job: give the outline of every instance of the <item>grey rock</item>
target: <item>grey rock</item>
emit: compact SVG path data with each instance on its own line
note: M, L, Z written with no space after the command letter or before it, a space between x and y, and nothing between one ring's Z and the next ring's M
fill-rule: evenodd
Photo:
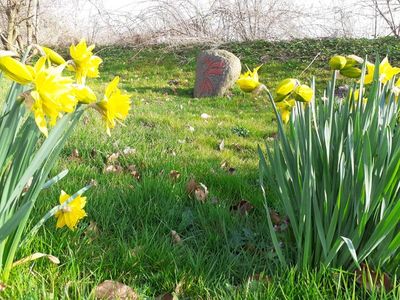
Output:
M194 97L198 98L202 97L223 96L235 83L239 77L241 72L241 64L239 58L233 54L225 50L208 50L200 53L197 59L196 74L196 79L194 91Z

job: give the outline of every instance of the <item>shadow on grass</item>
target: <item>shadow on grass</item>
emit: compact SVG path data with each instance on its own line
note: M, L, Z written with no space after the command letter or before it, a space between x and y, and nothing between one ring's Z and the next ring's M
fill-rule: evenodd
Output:
M185 97L193 97L193 88L176 87L161 87L145 86L143 87L126 87L125 89L129 92L134 92L142 94L147 94L150 92L159 94L163 96L167 95L171 95Z

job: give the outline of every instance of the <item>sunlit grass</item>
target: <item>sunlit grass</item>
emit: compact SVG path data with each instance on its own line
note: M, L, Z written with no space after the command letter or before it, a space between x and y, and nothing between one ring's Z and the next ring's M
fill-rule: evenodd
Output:
M193 49L171 52L163 49L143 50L108 48L97 53L104 58L101 80L93 80L96 92L101 94L106 84L115 75L121 76L122 88L131 93L134 104L132 112L124 127L118 126L109 138L106 134L101 121L95 112L90 112L79 126L63 151L54 173L66 168L70 169L70 175L51 190L41 194L32 225L58 201L59 189L72 193L94 178L99 185L88 192L87 217L75 232L55 229L55 220L49 220L35 239L19 252L18 258L36 252L50 253L60 259L61 265L55 266L44 260L14 268L9 286L1 296L7 299L86 299L93 296L93 288L105 279L118 280L130 286L146 298L173 291L180 283L183 299L225 299L340 298L345 299L366 294L354 284L353 275L330 270L325 273L300 274L294 271L279 270L269 239L264 207L258 180L258 166L257 145L262 144L276 133L276 120L264 96L245 95L235 87L230 97L207 99L193 99L191 95L194 82L195 55L199 49ZM305 82L316 74L320 86L329 76L329 70L318 62L302 74L312 59L270 57L260 71L260 80L272 89L283 78L296 77ZM141 177L138 181L126 171L120 174L105 173L106 157L127 147L136 148L136 153L119 160L122 167L135 166ZM187 196L186 183L192 177L206 185L210 192L207 202L203 204ZM232 211L231 207L243 199L253 204L254 208L248 215L242 216ZM248 282L249 277L263 272L272 279L269 283ZM244 61L250 68L260 64L260 55L254 55ZM176 230L184 241L178 245L173 244L170 234L171 230ZM248 130L248 137L238 136L233 130L237 126ZM86 235L90 222L97 224L98 232ZM233 174L220 167L224 160L236 170ZM169 175L171 169L180 172L179 180L173 182ZM231 48L238 55L246 55L245 49L238 45ZM74 149L79 149L80 157L76 159L69 157ZM225 149L219 152L218 145L224 139ZM205 112L212 117L206 120L199 116ZM388 296L395 298L400 294L398 289ZM253 44L254 49L261 53L261 45ZM169 83L172 78L179 83L175 86ZM270 205L276 205L275 200L269 197Z

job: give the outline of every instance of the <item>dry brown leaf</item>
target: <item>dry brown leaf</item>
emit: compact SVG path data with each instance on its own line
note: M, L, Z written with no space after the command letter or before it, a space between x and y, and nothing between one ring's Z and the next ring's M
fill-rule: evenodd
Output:
M116 153L113 153L107 157L107 163L111 164L112 163L116 162L118 159L120 155L117 151Z
M135 293L133 289L126 285L122 284L122 283L110 280L106 280L100 284L95 288L95 297L98 299L117 300L134 300L139 299L138 295Z
M363 263L361 263L361 269L357 269L355 272L357 276L357 283L361 285L361 286L365 286L366 289L370 291L374 288L380 289L383 287L388 293L393 287L392 281L389 276L389 275L383 272L384 273L379 273L371 269L367 264Z
M223 151L225 146L224 140L223 140L219 143L218 148L218 150L221 151Z
M172 170L169 174L170 179L174 181L177 181L180 177L181 174L179 174L181 173L175 170Z
M123 155L127 156L132 155L136 153L136 149L130 148L132 147L128 147L126 148L122 151Z
M69 160L80 160L81 157L78 149L76 149L72 150L72 151L69 157L68 156Z
M79 158L80 156L79 150L78 149L74 149L71 153L71 157L74 158Z
M141 176L139 172L135 170L129 173L138 181L140 180Z
M174 230L172 230L171 233L172 240L174 244L178 244L182 243L182 240L178 233Z
M194 178L191 178L187 183L186 188L187 194L190 195L194 194L195 190L197 189L198 185Z
M173 295L170 293L166 293L161 295L157 297L156 296L156 300L173 300L175 299Z
M121 173L123 170L121 166L117 165L107 165L104 170L105 173Z
M21 264L32 261L36 260L43 257L47 258L51 262L55 264L59 264L60 262L58 258L52 255L51 255L38 252L31 255L21 259L13 263L12 266L14 267Z
M282 221L282 220L279 214L277 214L279 213L273 210L270 210L270 215L272 222L275 225L279 225L277 226L281 225Z
M238 213L241 215L247 215L254 207L253 205L246 200L242 199L238 204L231 206L231 211L233 211Z
M0 282L0 292L3 292L7 287L7 285L6 285L2 282Z
M206 186L204 184L200 183L197 187L194 192L195 196L195 198L199 201L203 203L207 200L208 194L208 190Z
M221 169L222 169L229 173L230 174L234 174L236 172L236 168L230 166L228 162L227 161L223 161L220 165Z

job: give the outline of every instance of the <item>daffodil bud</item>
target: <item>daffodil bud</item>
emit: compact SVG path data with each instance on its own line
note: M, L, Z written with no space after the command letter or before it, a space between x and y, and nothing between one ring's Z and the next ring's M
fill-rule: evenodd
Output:
M300 83L299 82L297 79L289 78L280 82L276 90L277 97L275 98L275 102L279 102L283 100L293 92Z
M61 65L65 63L66 62L63 57L53 50L49 48L45 47L41 47L46 56L50 61L56 65Z
M347 61L345 57L340 55L336 55L332 57L329 62L329 66L330 66L332 70L339 70L343 69L346 64Z
M351 78L360 78L362 72L361 69L360 69L356 67L347 67L341 70L340 69L340 74L346 77Z
M26 65L13 58L9 56L3 56L1 57L0 58L0 70L3 71L4 75L10 79L20 84L27 84L33 81L33 77L31 72Z
M296 101L305 102L309 102L312 100L314 92L313 91L309 86L305 85L299 85L295 90L295 99Z

